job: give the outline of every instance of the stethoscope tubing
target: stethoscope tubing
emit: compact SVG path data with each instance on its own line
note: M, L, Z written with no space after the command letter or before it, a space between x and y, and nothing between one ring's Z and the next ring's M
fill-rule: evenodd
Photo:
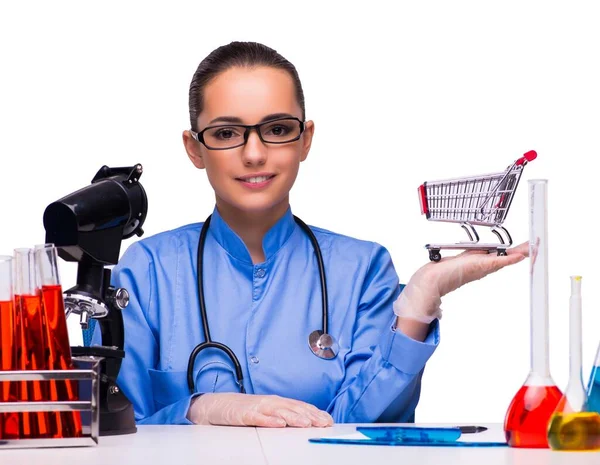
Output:
M212 215L210 215L204 223L200 233L197 251L197 285L201 319L204 338L204 341L196 346L191 353L188 361L187 378L188 387L192 395L195 391L195 386L193 369L197 357L205 348L213 348L223 351L229 358L234 366L236 377L236 381L240 388L240 393L245 393L243 381L243 374L240 362L234 352L226 345L212 340L207 316L205 299L203 287L203 253L207 235ZM298 217L294 216L294 220L307 235L311 242L316 256L319 273L322 302L322 330L319 335L324 335L330 338L328 334L329 325L328 316L328 297L326 279L323 259L320 247L315 236L308 226ZM333 356L324 357L319 355L323 350L316 351L311 347L314 353L321 358L330 359L336 356L334 352ZM326 350L334 350L329 348ZM320 333L316 331L313 333Z

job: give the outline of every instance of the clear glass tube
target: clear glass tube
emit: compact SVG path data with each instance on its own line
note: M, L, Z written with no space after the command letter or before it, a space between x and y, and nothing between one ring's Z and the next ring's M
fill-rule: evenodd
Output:
M19 248L14 250L15 275L14 280L14 296L29 295L33 295L36 291L35 269L33 261L33 254L32 249L26 248Z
M581 290L582 280L581 276L571 276L570 317L569 323L570 347L569 358L570 364L569 379L565 397L567 399L569 409L573 411L580 411L587 410L587 396L583 382L582 371L582 303Z
M13 293L13 283L12 285L13 278L12 274L13 260L13 256L0 255L0 301L12 302Z
M548 251L547 210L547 180L529 180L529 187L530 198L529 202L530 234L530 311L531 319L530 324L531 346L531 369L529 382L538 385L554 385L549 368L549 336L548 299Z
M566 413L582 412L587 410L587 396L583 382L582 371L582 299L581 294L582 280L582 276L571 276L571 293L569 301L569 378L566 390L557 407L555 412Z
M58 266L58 256L56 247L52 244L40 244L35 246L34 250L37 266L37 274L41 286L54 285L61 285Z

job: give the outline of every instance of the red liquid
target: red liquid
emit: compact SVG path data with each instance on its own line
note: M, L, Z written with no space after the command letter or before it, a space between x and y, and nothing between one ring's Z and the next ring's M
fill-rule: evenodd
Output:
M14 301L15 307L15 333L16 337L15 342L16 347L15 370L28 370L27 347L27 320L22 313L20 298L15 297ZM19 418L19 438L32 438L35 428L33 424L34 418L30 412L22 412L18 414ZM20 401L29 401L28 381L17 381L17 399Z
M37 295L27 295L15 296L15 299L20 301L21 314L26 323L26 328L25 337L26 345L27 369L32 370L47 370L45 351L45 342L42 322L41 301L41 295ZM31 412L32 428L32 437L39 438L49 437L48 412ZM38 402L48 399L48 383L45 381L29 381L24 384L28 390L28 400Z
M49 369L58 370L72 369L71 351L69 341L61 285L56 285L42 286L43 313L44 313ZM53 414L50 419L50 428L52 437L76 437L82 435L81 417L80 412L62 412ZM78 386L76 381L68 380L66 381L50 381L50 400L67 401L78 401Z
M15 338L15 315L12 301L0 301L0 370L8 371L16 369L15 362L16 351ZM15 412L0 414L0 439L17 439L19 436L19 414ZM0 402L11 402L17 400L17 382L9 382L0 382Z
M524 385L513 398L506 415L504 428L507 441L510 447L531 448L548 448L547 433L550 419L562 397L562 392L555 386L528 386Z

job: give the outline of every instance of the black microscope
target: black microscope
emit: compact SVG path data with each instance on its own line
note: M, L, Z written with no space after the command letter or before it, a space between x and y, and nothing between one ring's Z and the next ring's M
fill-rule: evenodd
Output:
M139 180L143 170L141 164L129 167L110 168L105 165L99 170L89 185L50 204L45 210L43 220L46 236L45 242L54 244L57 248L59 257L69 262L78 262L77 275L77 284L64 292L65 309L67 314L79 314L82 328L87 330L89 319L95 319L101 329L102 345L89 347L71 346L72 356L93 356L102 357L100 376L100 435L117 435L137 432L132 404L122 392L116 382L124 355L124 329L122 313L130 301L127 289L111 287L111 269L105 267L118 263L122 239L143 235L142 226L146 217L148 203L146 193Z

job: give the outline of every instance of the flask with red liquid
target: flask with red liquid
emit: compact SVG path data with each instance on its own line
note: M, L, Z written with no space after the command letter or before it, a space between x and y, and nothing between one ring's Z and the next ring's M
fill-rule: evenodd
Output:
M55 370L73 369L62 290L58 272L58 256L56 247L52 243L35 246L35 254L39 280L41 285L42 309L45 321L44 330L45 337L48 369ZM53 413L50 419L50 432L52 437L77 437L82 435L81 413L77 411ZM49 387L49 399L55 401L79 401L77 382L72 380L58 381L52 380Z
M529 224L530 240L529 245L530 259L530 297L531 365L530 372L524 384L515 395L506 414L504 428L507 441L510 447L531 448L548 448L547 429L551 418L563 394L555 384L550 374L548 338L549 327L548 308L548 254L547 231L547 180L529 180Z
M16 341L15 312L13 302L13 256L0 256L0 371L10 371L16 369ZM18 412L9 412L7 413L0 413L0 439L18 439L20 425ZM0 381L0 402L14 402L18 400L17 393L18 382Z

